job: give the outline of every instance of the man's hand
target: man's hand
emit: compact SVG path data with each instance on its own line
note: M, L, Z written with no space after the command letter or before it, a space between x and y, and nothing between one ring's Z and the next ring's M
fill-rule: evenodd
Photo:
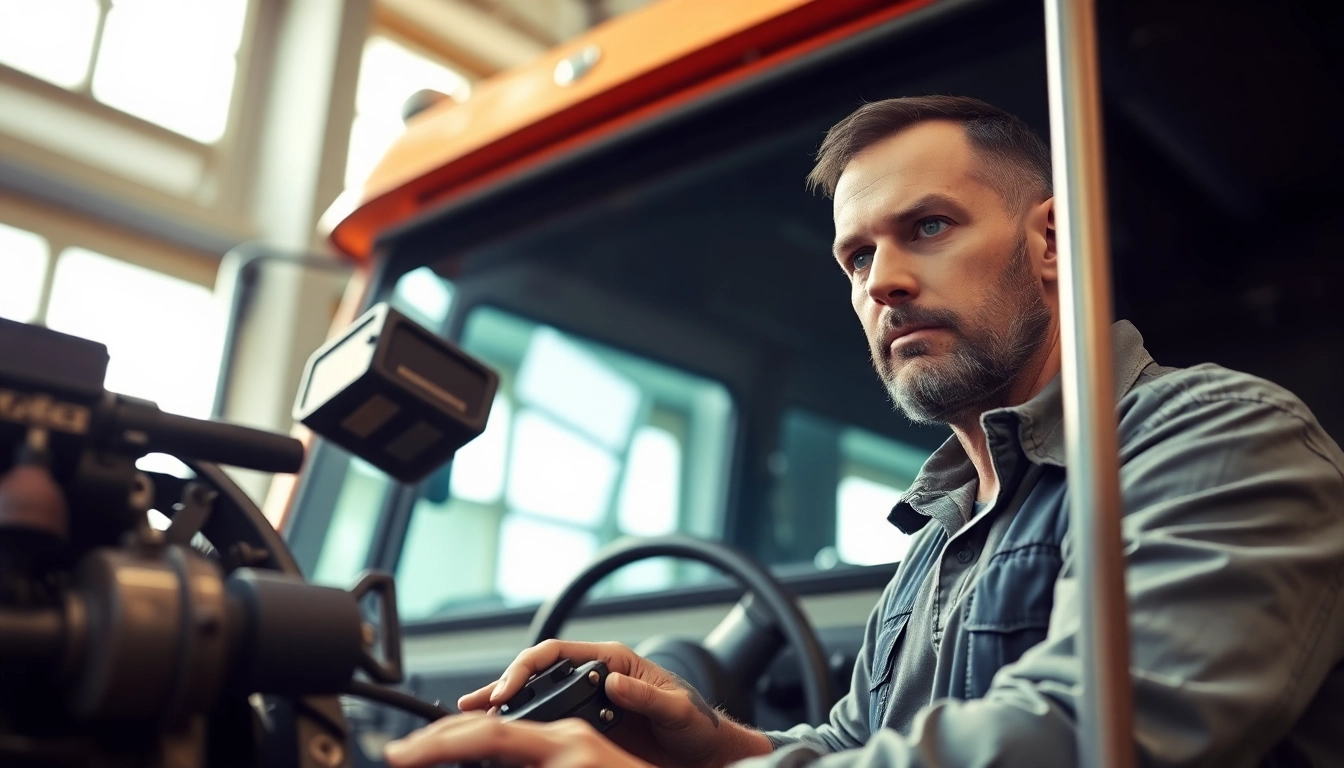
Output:
M520 691L530 677L565 657L577 665L600 659L610 670L605 689L610 700L628 714L607 736L615 743L638 758L664 768L697 768L721 766L739 759L769 753L773 747L764 735L740 725L710 707L700 694L675 675L646 660L619 643L577 643L548 640L521 653L497 681L461 698L457 704L464 712L488 710L493 712Z
M385 756L390 768L411 768L463 761L491 760L498 764L536 768L652 768L648 764L622 751L582 720L572 719L549 723L509 721L479 713L470 713L442 719L386 746Z

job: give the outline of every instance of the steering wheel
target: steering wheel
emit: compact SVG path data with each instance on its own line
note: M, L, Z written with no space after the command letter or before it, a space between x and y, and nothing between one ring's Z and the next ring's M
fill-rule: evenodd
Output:
M252 704L244 700L220 702L209 727L231 737L212 742L211 765L261 763L299 768L326 768L334 755L340 756L351 742L349 726L336 696L264 697L265 717L259 717ZM302 578L302 573L283 539L252 500L215 464L185 459L184 463L196 474L196 480L215 492L212 505L194 508L175 504L190 481L166 474L150 472L143 473L152 479L155 506L172 520L164 534L167 541L186 545L199 532L214 551L226 573L240 567L263 568Z
M763 568L736 549L680 534L653 538L620 540L606 548L558 594L538 610L529 629L529 646L557 637L562 626L594 585L621 567L650 558L672 557L705 563L734 578L749 593L701 643L677 638L652 638L634 649L637 654L683 677L714 706L722 706L736 718L751 721L750 692L779 648L787 642L802 663L802 680L807 720L815 725L824 722L835 699L830 673L816 634L786 589Z

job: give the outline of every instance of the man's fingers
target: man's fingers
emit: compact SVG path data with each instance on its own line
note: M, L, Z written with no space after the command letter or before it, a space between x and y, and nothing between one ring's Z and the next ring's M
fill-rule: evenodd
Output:
M398 741L391 742L385 749L385 757L390 768L420 768L446 762L489 760L503 764L537 766L541 768L652 768L646 764L619 750L585 723L575 720L544 723L505 720L477 713L472 713L445 718Z
M491 759L508 763L531 765L544 763L548 757L557 754L563 745L541 725L524 721L511 722L477 713L445 718L400 740L389 743L385 750L385 758L391 768L417 768L444 762Z
M567 658L577 665L599 659L613 672L630 673L634 653L619 643L582 643L547 640L522 652L505 671L488 696L490 705L501 705L518 693L532 675L544 670L562 658Z
M553 640L546 640L539 644L523 651L505 670L489 696L489 703L496 706L500 705L512 698L523 686L532 675L545 669L559 660L572 644Z
M441 731L457 727L466 721L483 717L482 713L474 712L453 716L443 717L413 731L400 740L406 742L431 737Z
M473 711L484 710L490 706L490 697L492 693L497 686L499 681L495 681L473 692L460 697L458 701L458 708L463 711Z
M692 705L685 691L668 691L627 675L613 673L607 677L605 689L608 697L618 706L628 711L644 715L657 724L673 727L685 722L690 714Z

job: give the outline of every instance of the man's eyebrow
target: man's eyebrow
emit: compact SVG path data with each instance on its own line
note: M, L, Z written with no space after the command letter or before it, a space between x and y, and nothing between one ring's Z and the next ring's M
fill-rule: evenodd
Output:
M964 210L963 206L953 198L944 193L928 193L911 205L896 213L884 217L885 221L898 229L928 214L930 210L940 208L951 208L958 211ZM867 239L860 235L853 235L835 241L832 251L834 258L839 262L845 255Z

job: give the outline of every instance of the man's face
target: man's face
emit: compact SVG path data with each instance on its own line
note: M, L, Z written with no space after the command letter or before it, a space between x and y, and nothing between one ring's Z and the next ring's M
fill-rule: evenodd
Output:
M846 165L835 193L836 258L852 282L852 302L869 340L873 363L897 407L915 422L946 423L973 416L1000 403L1048 336L1052 314L1044 298L1038 260L1029 251L1024 216L1010 208L985 178L983 161L969 144L960 125L945 120L918 124L865 149Z

